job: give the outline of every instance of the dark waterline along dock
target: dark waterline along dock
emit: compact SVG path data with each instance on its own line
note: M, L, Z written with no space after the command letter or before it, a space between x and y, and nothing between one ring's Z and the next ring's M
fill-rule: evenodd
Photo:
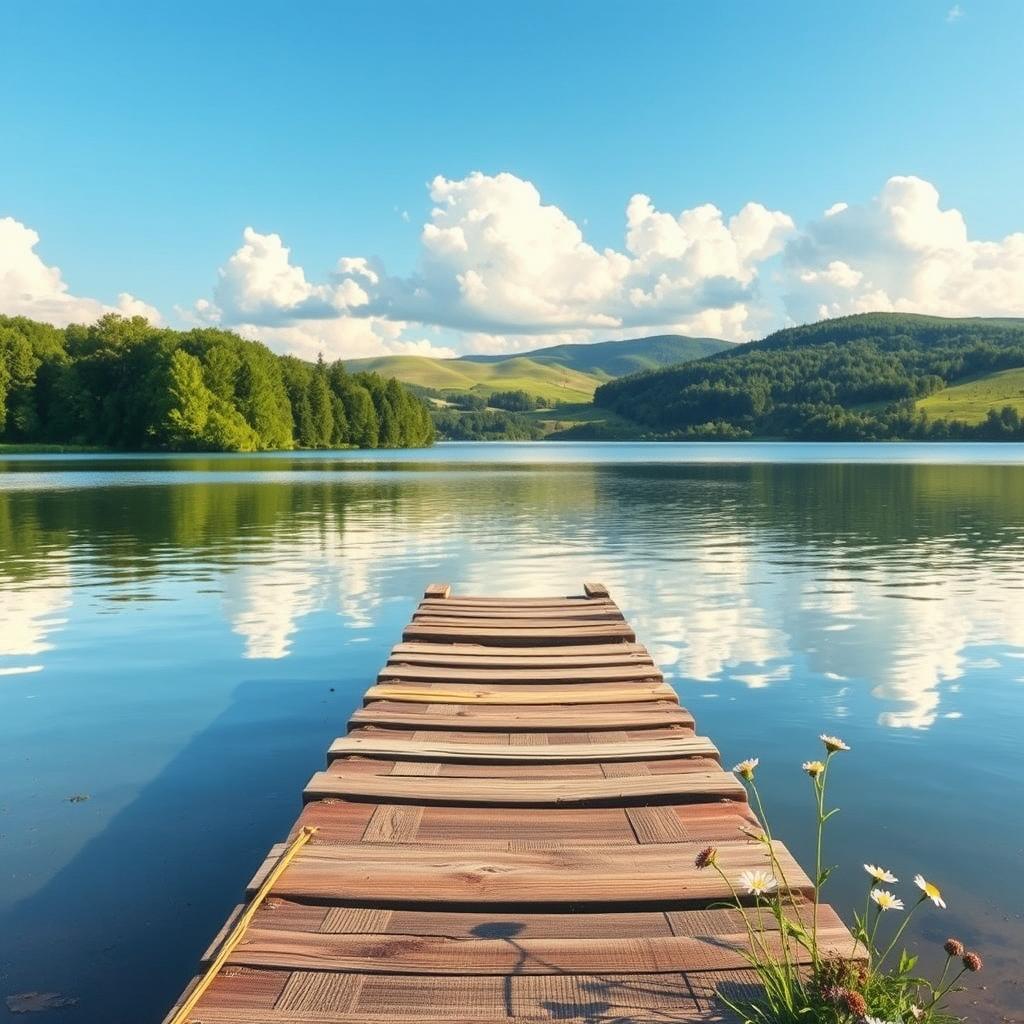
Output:
M219 1024L352 1024L486 1022L700 1022L733 1020L715 993L741 998L757 981L742 954L748 940L740 913L717 906L732 896L716 872L693 865L698 850L712 843L728 877L766 865L764 848L740 832L758 825L739 780L721 767L716 746L695 733L694 723L602 585L587 584L584 596L533 599L453 596L447 586L432 584L366 698L304 792L305 805L286 842L271 850L236 911L205 955L201 970L167 1019ZM830 907L819 910L819 939L849 956L851 937ZM782 869L797 893L810 894L811 881L780 845Z

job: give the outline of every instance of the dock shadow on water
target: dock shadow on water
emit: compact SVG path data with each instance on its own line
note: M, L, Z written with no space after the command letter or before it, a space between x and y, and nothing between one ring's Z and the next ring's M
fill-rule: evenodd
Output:
M244 885L263 861L270 843L285 835L299 808L299 794L350 709L339 701L327 722L322 712L326 684L285 678L243 682L233 691L231 703L204 731L192 739L122 811L43 887L17 905L0 922L5 945L17 946L20 965L16 971L4 969L4 995L29 991L58 992L78 1002L67 1009L50 1011L40 1019L88 1024L136 1024L160 1021L194 971L200 956L244 893ZM0 1000L0 1019L27 1020L36 1018L10 1014ZM282 707L281 687L290 689L292 712Z

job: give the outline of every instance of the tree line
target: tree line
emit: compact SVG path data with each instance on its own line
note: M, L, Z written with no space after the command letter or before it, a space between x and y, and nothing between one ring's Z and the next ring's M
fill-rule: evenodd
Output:
M783 330L760 341L693 362L613 380L596 389L595 404L633 420L651 436L682 439L763 437L860 440L899 438L942 439L1024 439L1021 417L1012 406L989 413L981 424L930 418L914 406L917 400L960 380L1024 365L1024 321L975 319L957 320L898 314L864 314Z
M45 443L99 446L125 450L242 451L358 447L419 447L433 444L434 427L425 404L395 380L372 373L348 373L341 361L310 363L291 356L278 356L262 344L223 330L205 328L184 332L151 326L144 318L108 314L92 325L71 325L63 329L21 317L0 316L0 440L13 443Z

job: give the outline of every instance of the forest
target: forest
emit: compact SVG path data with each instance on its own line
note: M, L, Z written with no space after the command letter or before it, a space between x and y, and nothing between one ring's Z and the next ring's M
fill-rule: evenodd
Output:
M0 441L13 444L65 444L127 450L244 451L330 448L423 447L433 443L434 429L427 407L403 385L374 373L349 373L340 361L310 363L291 356L278 356L262 344L216 328L183 332L153 326L142 317L124 318L111 313L91 325L72 325L62 329L24 318L0 316Z
M816 440L947 439L1024 440L1024 424L1016 404L990 410L981 423L970 424L952 419L931 418L914 403L954 383L1024 365L1024 321L975 318L958 320L902 314L862 314L779 331L763 339L693 362L613 380L597 389L594 404L634 421L652 438L717 439L754 437Z

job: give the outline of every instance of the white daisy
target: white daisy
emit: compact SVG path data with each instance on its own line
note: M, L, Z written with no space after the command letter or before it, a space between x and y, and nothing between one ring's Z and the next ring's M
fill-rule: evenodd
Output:
M733 771L749 781L753 779L754 775L754 769L759 765L759 758L744 759L735 766L734 765Z
M871 898L879 907L881 911L896 910L903 910L904 906L903 901L887 890L877 889L872 889L871 894Z
M837 737L821 733L820 738L829 753L833 753L839 751L849 751L850 747L841 739Z
M924 892L926 898L931 899L936 906L942 908L946 908L946 904L942 897L941 892L938 887L924 879L919 873L914 879L914 883Z
M773 891L777 887L778 883L774 876L768 871L761 869L743 871L739 877L739 883L749 894L760 895Z
M898 882L898 878L886 869L870 864L864 864L864 870L873 878L873 884L879 882L894 883Z

